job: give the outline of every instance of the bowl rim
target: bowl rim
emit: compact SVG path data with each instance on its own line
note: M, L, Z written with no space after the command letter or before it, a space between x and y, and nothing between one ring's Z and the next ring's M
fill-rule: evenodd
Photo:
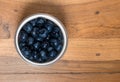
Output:
M68 42L68 37L67 32L64 25L63 24L60 20L53 16L45 13L37 13L39 14L34 14L25 18L20 24L17 29L15 37L15 46L17 51L22 58L24 60L29 63L33 65L40 66L44 66L52 64L59 60L64 54L67 48ZM58 56L54 59L51 61L43 63L40 63L34 62L28 59L23 56L20 49L19 50L18 40L18 36L21 29L27 22L33 19L38 18L38 17L42 17L48 19L52 21L57 25L59 25L57 26L61 29L63 36L64 40L64 44L62 49Z

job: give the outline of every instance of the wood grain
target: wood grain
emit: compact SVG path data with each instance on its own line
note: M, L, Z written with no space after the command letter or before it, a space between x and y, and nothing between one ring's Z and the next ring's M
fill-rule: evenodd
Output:
M120 82L120 0L8 0L0 0L0 55L0 81L3 82L34 82L32 81L39 82L57 82L55 81L64 82L68 81L71 82ZM68 34L68 39L69 41L67 50L63 57L59 61L54 64L50 66L41 67L33 66L29 64L24 62L17 52L15 47L14 42L15 33L21 21L28 16L29 16L36 13L47 13L52 15L58 18L63 22L66 27Z
M81 61L109 61L120 60L120 39L69 39L68 48L65 54L62 59L65 60ZM0 56L7 56L18 57L18 54L15 47L14 40L15 39L7 39L9 40L4 39L0 39L0 51L4 51L6 52L1 52ZM98 53L99 55L99 56L97 55Z
M68 73L73 74L88 73L120 73L120 61L79 61L75 60L77 61L67 60L62 60L62 59L58 62L50 66L39 67L37 66L33 66L22 61L22 59L15 57L9 56L5 56L7 57L0 57L0 74L8 74L21 73L19 74L23 73L22 74L26 73L30 74L28 73L32 74L33 73L48 74L46 73L51 74L51 73L58 74L65 74L63 73L67 74L65 73L70 74Z
M111 0L112 1L107 0L103 1L98 0L94 2L91 1L91 2L81 4L65 5L56 5L51 2L52 3L45 1L42 3L37 1L32 3L28 1L22 0L26 2L25 3L21 1L15 1L15 5L13 2L7 1L3 1L0 5L1 6L0 9L2 12L1 14L0 12L0 17L2 21L1 27L3 28L3 31L5 31L4 29L6 24L8 25L11 37L9 38L13 38L15 34L17 27L22 19L26 17L35 13L48 13L57 17L64 23L68 31L69 37L70 38L89 38L93 39L110 38L120 38L120 23L119 25L120 18L120 14L117 12L120 12L120 8L119 10L120 4L119 6L120 0L115 0L117 1ZM1 38L6 38L7 38L8 32L8 31L4 32L0 32ZM96 14L96 12L99 12L99 14ZM8 11L9 13L11 15L8 15ZM16 21L11 21L13 19ZM81 2L80 0L79 2ZM4 7L4 11L3 9ZM55 12L56 11L58 12ZM5 36L6 34L6 37Z
M120 81L119 77L120 79L120 74L71 74L73 75L69 74L63 74L57 75L59 74L51 74L53 75L49 74L45 75L47 74L9 74L11 75L7 74L9 75L0 75L1 78L0 79L1 82L22 82L20 81L25 82L30 82L28 81L34 82L32 81L37 82L41 82L39 81L44 82L68 82L66 81L70 82L74 82L72 81L77 82L102 82L100 81L105 82L118 82ZM30 77L34 77L35 78L30 78ZM8 79L10 80L7 80Z

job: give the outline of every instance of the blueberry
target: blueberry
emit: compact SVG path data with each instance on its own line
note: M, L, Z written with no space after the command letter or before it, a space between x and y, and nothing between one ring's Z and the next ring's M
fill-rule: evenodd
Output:
M33 56L35 60L38 59L38 55L36 54L34 55Z
M53 47L48 47L47 50L49 52L53 50Z
M40 46L40 43L38 42L34 44L33 45L35 50L38 50Z
M56 32L52 32L51 35L52 37L57 38L59 37L59 34Z
M52 21L48 20L47 23L48 24L54 26L55 25Z
M52 59L56 57L57 56L57 52L53 50L53 52L52 50L49 54L49 57Z
M59 37L59 39L58 37L59 43L63 44L63 38Z
M37 52L35 51L33 51L30 55L28 59L32 61L36 61L37 57Z
M55 25L51 22L47 22L47 24L45 24L45 28L49 31L47 32L51 32L54 26Z
M58 38L59 41L63 39L61 36L59 37Z
M39 59L39 55L38 54L34 54L34 56L33 54L34 60L38 60Z
M40 53L42 49L40 48L38 50Z
M34 50L34 46L33 45L29 45L29 48L32 50Z
M42 63L44 62L42 58L39 57L37 60L37 62Z
M47 60L47 56L45 51L41 51L40 53L41 59L46 60Z
M19 35L19 38L20 42L25 42L26 41L28 37L27 33L26 33L23 31L21 31Z
M43 42L41 46L42 48L46 49L49 45L49 43L47 42Z
M50 35L49 34L46 38L46 40L49 40L50 39Z
M22 42L20 43L19 44L20 49L23 49L21 48L25 47L26 44Z
M63 39L63 35L62 32L59 32L59 35L61 39Z
M55 38L58 38L59 36L58 32L57 34L56 32L54 35Z
M54 27L54 32L59 32L60 30L60 28L58 27Z
M59 52L61 51L62 47L62 45L59 45L54 48Z
M51 39L50 42L53 47L58 46L59 43L57 39Z
M33 51L33 54L37 54L37 51Z
M30 33L32 29L32 25L29 23L28 23L22 28L28 33Z
M23 55L27 58L31 57L30 56L31 51L26 47L23 47L21 50Z
M39 29L40 28L34 27L32 33L31 31L31 35L34 37L37 37Z
M46 19L42 18L38 18L37 20L37 24L35 25L40 26L41 26L45 23Z
M45 26L49 33L50 31L51 33L53 26L49 25L45 25Z
M34 19L29 22L33 25L31 26L35 26L37 21L37 19Z
M63 43L64 38L63 37L62 33L59 33L59 35L58 39L60 43Z
M32 61L34 60L34 58L31 54L28 59Z
M42 28L39 32L39 37L43 38L47 37L48 33L48 31L47 30L43 28L43 30Z
M28 39L28 45L32 45L34 42L34 38L30 37Z
M37 41L43 41L45 39L43 38L38 35L36 38Z

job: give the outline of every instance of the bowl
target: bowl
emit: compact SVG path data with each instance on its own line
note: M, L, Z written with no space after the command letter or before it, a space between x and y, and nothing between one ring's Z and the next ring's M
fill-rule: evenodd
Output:
M16 32L15 39L15 43L17 52L18 52L22 59L29 63L33 65L44 66L44 65L48 65L52 64L60 59L64 54L66 50L68 41L67 33L65 27L60 20L59 20L55 17L48 14L42 13L38 13L40 14L35 14L31 16L28 17L22 21L18 28ZM22 51L23 51L28 48L25 47L27 46L20 47L20 43L20 39L19 38L22 31L21 31L27 23L32 21L33 20L37 20L38 18L42 18L48 21L48 22L51 21L59 28L62 35L60 36L64 37L62 39L63 43L62 41L62 47L60 52L56 54L58 55L57 56L53 58L50 59L50 58L47 60L43 62L40 62L32 61L32 56L31 59L28 59L27 56L24 55ZM41 54L40 53L39 61L40 61L42 56L41 55L42 53L43 55L42 50L40 51L41 48L40 47L38 52L37 50L36 53L39 53L39 50ZM30 53L31 53L35 52L34 48L32 46L34 45L30 46L30 48L33 48L33 50L31 49ZM45 52L48 57L49 55L48 51L47 50L46 52ZM42 28L46 28L39 25L39 29ZM48 38L48 42L53 40L49 39ZM42 40L42 43L39 45L43 45L44 40L43 42ZM51 38L52 37L50 33L50 35L48 34ZM41 35L39 34L35 35L37 36ZM34 28L36 27L32 27L32 29ZM38 22L36 25L39 24ZM27 41L25 44L25 46L27 42L28 43ZM21 41L25 41L23 40L21 40ZM31 33L30 31L30 33L29 36ZM53 44L55 43L50 43ZM44 50L45 51L47 48ZM44 25L46 25L45 23ZM55 28L54 26L53 28ZM59 38L58 36L57 38Z

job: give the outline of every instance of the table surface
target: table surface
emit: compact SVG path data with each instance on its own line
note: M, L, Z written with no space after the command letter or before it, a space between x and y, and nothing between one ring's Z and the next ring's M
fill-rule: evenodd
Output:
M0 0L0 82L68 82L120 82L120 0ZM65 25L68 32L68 36L69 41L67 50L63 57L57 62L54 64L49 66L41 67L33 66L23 61L21 57L18 54L15 47L14 42L15 33L17 28L21 21L26 17L36 13L47 13L52 15L60 19L64 24Z

